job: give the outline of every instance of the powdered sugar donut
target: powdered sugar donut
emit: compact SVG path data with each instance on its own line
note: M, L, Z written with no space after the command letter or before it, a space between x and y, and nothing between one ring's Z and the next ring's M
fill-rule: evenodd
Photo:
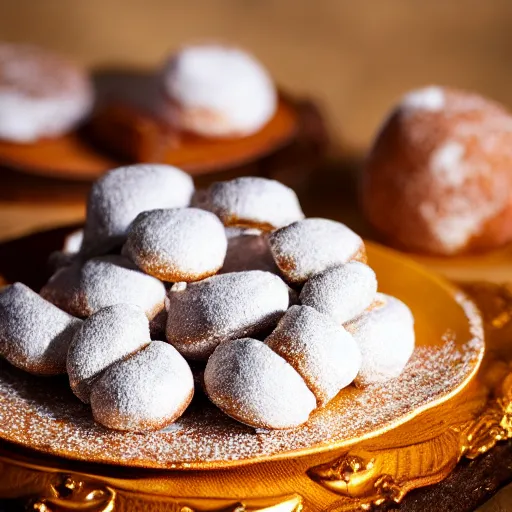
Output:
M207 363L204 376L205 389L209 399L225 413L243 423L258 428L287 429L306 423L310 414L316 407L315 397L298 373L282 358L261 341L249 338L244 338L221 343L212 354Z
M445 255L496 247L512 239L512 174L508 171L512 165L512 116L500 105L476 94L443 87L429 87L408 94L404 97L385 122L373 144L364 169L362 194L365 216L388 241L410 250Z
M49 301L66 311L80 317L87 317L105 307L121 303L128 303L140 306L149 319L153 319L162 309L164 305L166 290L162 282L155 278L139 271L131 261L121 255L108 255L88 260L84 263L77 261L71 265L60 269L55 273L41 290L41 295Z
M260 130L273 116L276 110L277 96L275 87L266 70L250 54L236 48L212 44L189 46L172 55L164 67L162 74L164 88L171 101L171 113L176 124L182 129L207 137L236 137L247 136Z
M203 208L207 209L219 216L225 226L231 226L247 228L255 228L267 231L279 228L304 218L297 196L293 190L277 181L258 177L242 177L227 181L213 183L206 192L207 196L203 198Z
M90 113L93 103L93 88L90 80L84 70L60 57L35 46L9 43L0 43L0 139L18 143L30 143L42 138L57 137L71 130Z
M28 372L41 375L53 375L65 373L68 347L75 332L80 326L82 322L54 306L22 283L16 283L1 289L0 294L0 354L12 364L17 367Z
M222 266L226 255L227 241L223 225L216 216L209 212L195 208L150 210L139 214L130 227L125 248L126 253L136 265L146 273L168 282L194 281L206 278L216 273Z
M234 236L228 239L227 251L223 266L221 270L222 273L236 272L252 270L262 270L278 274L279 270L276 265L272 256L266 237L261 235L245 234L241 234L238 236Z
M144 432L158 430L172 423L181 416L192 399L194 391L194 383L192 373L186 361L172 346L161 341L153 341L149 345L130 357L111 366L93 385L91 395L91 405L94 419L108 428L124 431Z
M265 344L284 359L301 375L308 387L315 395L318 406L323 406L336 396L340 390L347 386L354 380L360 369L361 363L361 353L356 343L350 334L342 327L329 317L308 306L292 306L281 319L276 328L265 340Z
M110 171L94 183L88 198L87 214L82 252L89 256L104 254L114 247L124 243L128 228L137 215L144 211L162 208L174 208L188 206L194 190L193 181L189 175L175 167L159 164L139 164L118 168Z
M279 277L268 272L256 271L248 271L213 276L205 280L189 284L181 283L172 287L165 302L168 315L166 335L168 341L172 344L186 357L192 359L206 359L220 342L245 336L250 336L274 327L289 305L288 287Z
M362 367L356 379L358 386L376 382L381 382L398 376L402 371L413 353L415 343L414 320L412 313L406 305L396 298L379 292L374 303L364 314L344 325L346 329L352 334L361 351L362 357Z
M324 270L340 265L353 260L366 262L365 245L359 236L342 223L322 218L307 218L276 231L269 235L269 243L275 262L287 280L292 283L302 283Z
M356 261L330 268L310 278L304 285L300 294L300 304L313 307L318 311L330 316L337 322L341 324L347 322L363 312L368 307L373 303L377 290L377 280L374 271L368 266L363 263Z
M139 350L150 342L149 322L143 311L137 306L129 304L118 304L102 309L84 321L80 328L75 334L69 348L67 359L67 370L71 388L75 395L85 403L89 402L92 384L110 365L125 358Z

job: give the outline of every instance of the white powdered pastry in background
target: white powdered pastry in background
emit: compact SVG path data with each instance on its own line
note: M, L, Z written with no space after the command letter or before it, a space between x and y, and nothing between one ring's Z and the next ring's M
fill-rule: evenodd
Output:
M192 398L194 391L194 383L192 373L185 359L170 345L161 341L154 341L132 356L113 365L93 384L91 395L91 405L94 419L108 428L125 431L143 431L158 430L170 424L182 415Z
M355 378L361 366L361 353L354 339L346 330L329 317L308 306L292 306L281 319L276 328L265 340L265 344L284 359L301 375L308 387L315 395L319 406L323 406L336 396L340 390L349 385Z
M258 271L248 271L217 275L195 283L175 285L168 294L166 304L168 315L166 334L167 340L172 344L186 357L192 359L207 359L219 343L226 340L250 336L274 327L289 305L289 294L287 285L277 276L268 272Z
M9 43L0 43L0 139L18 143L31 143L43 138L57 137L68 132L88 116L93 106L94 93L91 81L84 70L59 56L35 46Z
M131 260L146 273L167 282L196 281L213 275L221 268L226 255L227 241L223 225L215 215L207 211L195 208L178 208L153 210L139 214L130 227L124 250Z
M40 375L53 375L65 373L68 347L75 332L80 326L82 322L54 306L22 283L16 283L1 289L0 294L0 354L12 364L25 371Z
M322 218L307 218L280 229L269 235L269 243L275 262L287 280L292 283L303 283L315 275L327 269L355 260L365 261L366 257L363 241L359 236L342 223Z
M259 428L284 429L298 426L306 422L310 414L316 407L316 400L299 374L283 359L262 342L251 338L245 338L225 342L219 345L209 359L205 370L204 379L206 392L211 401L228 415L248 425Z
M403 98L399 106L404 109L421 110L433 112L441 111L445 106L446 100L443 88L438 86L430 86L408 92Z
M144 211L162 208L175 208L188 206L194 190L192 178L187 174L176 167L160 164L138 164L118 168L108 172L93 184L88 200L87 209L87 214L82 251L88 256L92 256L106 253L111 249L124 243L129 226L139 213Z
M78 261L69 266L61 268L55 273L41 290L41 295L48 300L62 309L77 316L86 317L108 306L121 303L130 303L141 307L150 320L164 307L166 290L164 284L157 279L142 272L128 259L119 255L108 255L88 260L84 263Z
M71 388L76 396L85 403L89 402L92 383L111 365L138 351L150 342L149 322L143 311L137 306L129 304L118 304L102 309L84 321L80 329L76 332L70 345L67 357L67 370Z
M248 234L242 233L242 234L228 238L228 243L226 257L220 273L238 272L252 270L261 270L279 274L279 270L272 257L266 236L255 234Z
M330 316L340 324L347 322L363 312L373 301L377 292L377 281L375 273L370 267L360 262L354 261L339 266L330 268L310 278L304 285L300 294L300 304L313 307L320 312Z
M344 326L353 336L362 352L362 364L361 369L356 379L356 384L363 385L382 382L399 376L413 353L415 344L414 319L410 309L400 300L389 295L378 293L373 306L359 317Z
M241 177L232 180L214 183L210 186L202 200L202 207L211 211L220 217L225 226L229 226L260 229L266 231L277 229L304 218L296 193L290 188L277 181L259 177Z
M65 239L63 245L62 252L69 254L75 254L80 252L82 245L83 241L84 233L83 229L78 229L69 234Z
M163 86L170 99L175 123L182 129L208 137L223 137L246 136L258 131L271 119L276 110L277 94L274 84L268 73L256 59L242 50L232 47L211 44L203 45L187 46L170 57L162 72Z
M79 251L80 251L83 239L83 230L79 229L69 234L64 240L63 246L60 251L54 251L50 254L48 262L49 266L54 272L60 268L71 264L79 259Z

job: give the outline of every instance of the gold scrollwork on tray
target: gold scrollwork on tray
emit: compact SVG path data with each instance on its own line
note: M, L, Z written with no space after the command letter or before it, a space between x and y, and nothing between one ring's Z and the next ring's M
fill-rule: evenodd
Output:
M65 474L55 474L53 481L49 483L47 490L43 496L33 501L31 509L38 512L74 511L76 510L84 512L109 512L114 510L116 493L113 489L94 480L84 479L80 476Z
M512 371L504 378L489 399L485 408L476 418L461 425L453 425L440 435L426 441L402 447L372 451L349 451L326 463L310 468L307 473L311 479L330 491L353 501L353 509L348 506L339 510L369 510L373 507L385 504L400 503L405 495L412 489L437 483L443 479L451 472L462 457L473 459L493 448L497 442L512 438Z

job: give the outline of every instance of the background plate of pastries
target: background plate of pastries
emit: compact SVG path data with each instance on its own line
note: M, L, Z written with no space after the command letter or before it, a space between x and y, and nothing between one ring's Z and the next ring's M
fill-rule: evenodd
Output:
M296 139L300 129L300 107L298 102L279 92L265 68L250 54L235 47L211 43L184 46L168 57L159 70L105 69L92 74L58 55L38 47L24 44L0 43L0 163L27 172L68 179L92 180L111 168L124 162L162 162L177 165L195 174L227 169L253 161L290 144Z

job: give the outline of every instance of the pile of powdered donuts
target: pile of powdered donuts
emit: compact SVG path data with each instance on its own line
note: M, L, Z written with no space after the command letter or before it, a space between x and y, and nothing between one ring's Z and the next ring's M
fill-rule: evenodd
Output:
M327 405L342 389L350 385L365 386L398 377L415 349L414 320L409 308L397 298L378 292L376 273L367 265L364 241L342 223L320 218L305 218L295 192L277 181L258 177L244 177L212 184L208 189L195 191L191 177L177 168L164 165L135 165L114 169L95 182L89 195L85 228L68 239L63 251L52 255L51 262L56 271L39 294L18 282L0 291L0 354L13 365L30 373L47 376L68 373L71 390L81 401L90 404L95 421L111 429L140 432L162 429L180 417L190 404L196 387L227 415L251 427L267 429L286 429L304 424L315 410Z

